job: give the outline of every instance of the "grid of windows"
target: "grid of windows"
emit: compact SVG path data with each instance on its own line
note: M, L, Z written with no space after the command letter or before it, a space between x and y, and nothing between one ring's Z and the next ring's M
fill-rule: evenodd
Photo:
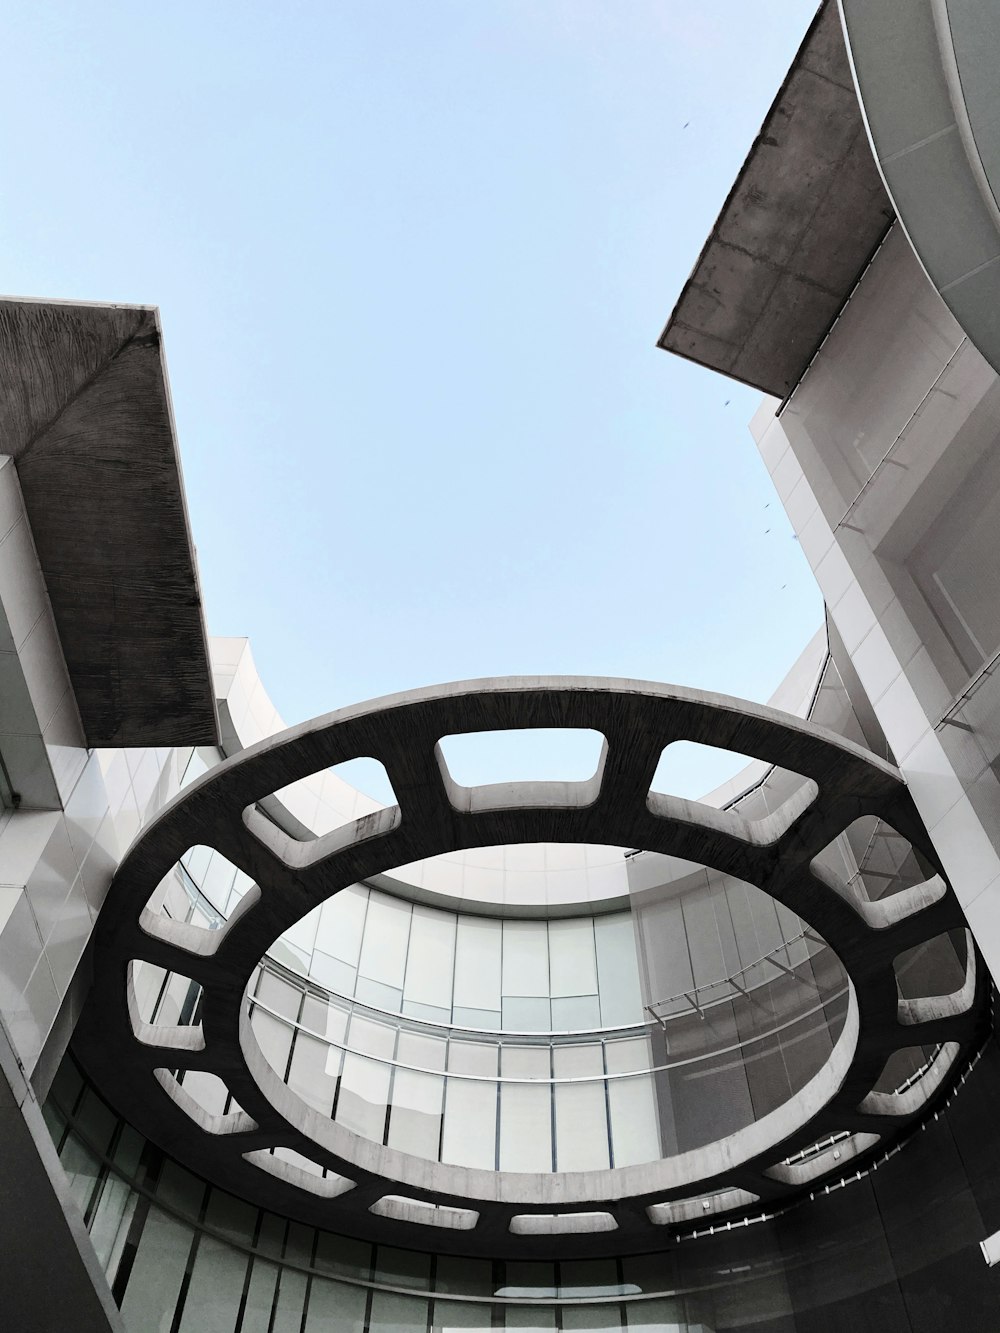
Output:
M248 1000L254 1034L268 1062L307 1105L360 1136L424 1159L491 1170L544 1172L597 1170L640 1164L697 1148L742 1128L789 1099L818 1071L831 1053L847 1013L847 979L831 951L821 945L794 973L765 962L751 990L715 997L659 1022L578 1034L494 1033L434 1025L387 1013L326 993L268 961L256 973ZM133 969L140 1018L157 1025L194 1024L200 1021L200 990L186 977L137 963ZM213 1116L237 1110L223 1082L198 1070L180 1074L185 1089Z
M703 1291L674 1292L660 1255L573 1262L507 1262L433 1255L373 1245L288 1221L210 1186L171 1160L114 1115L68 1060L60 1070L44 1111L66 1175L129 1333L160 1329L181 1333L417 1333L457 1333L480 1329L577 1329L700 1332L710 1311Z
M294 972L307 975L327 989L381 1009L444 1024L491 1029L543 1031L620 1026L644 1020L631 914L627 911L567 920L514 920L465 915L399 899L359 884L334 896L299 921L271 948L271 956ZM194 922L210 928L228 917L250 886L250 880L219 853L201 845L191 849L159 889L151 905L175 917L186 914L193 889L199 896Z

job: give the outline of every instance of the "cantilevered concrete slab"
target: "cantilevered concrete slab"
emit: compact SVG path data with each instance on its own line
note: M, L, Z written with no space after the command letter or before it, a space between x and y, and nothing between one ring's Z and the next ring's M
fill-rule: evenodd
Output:
M895 216L869 146L851 74L836 3L826 0L813 22L657 345L783 399L793 388Z
M55 303L0 299L0 436L3 452L14 458L27 513L88 744L120 747L215 742L217 727L202 604L182 485L157 310L148 307Z

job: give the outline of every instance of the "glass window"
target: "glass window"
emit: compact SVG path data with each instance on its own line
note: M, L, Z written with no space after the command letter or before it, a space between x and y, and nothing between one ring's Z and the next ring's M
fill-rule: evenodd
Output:
M404 982L411 912L410 904L373 891L370 896L360 956L359 972L362 977L401 990Z
M493 1328L491 1305L486 1303L481 1304L436 1300L433 1307L433 1320L431 1326L433 1333L469 1333L473 1330L488 1329Z
M254 1233L259 1210L254 1206L232 1196L221 1190L212 1188L206 1214L206 1224L239 1245L244 1246L251 1244Z
M368 1333L425 1333L429 1326L428 1319L429 1304L427 1298L413 1297L385 1291L373 1291L372 1296L371 1312L368 1327Z
M88 1088L83 1095L75 1116L75 1123L91 1144L100 1152L105 1153L108 1149L115 1131L116 1117L92 1089Z
M397 1068L394 1077L387 1144L391 1147L434 1161L438 1160L439 1154L445 1079L442 1075L428 1074Z
M615 1260L590 1259L586 1261L562 1261L559 1266L559 1294L563 1297L587 1297L591 1298L613 1296L624 1293L618 1274L618 1266Z
M352 886L334 895L322 904L315 943L315 947L334 958L355 968L359 961L369 894L367 890L359 886Z
M214 907L221 911L225 910L236 873L236 867L219 852L213 850L201 884L202 891Z
M457 924L457 931L454 994L454 1005L465 1010L476 1010L499 1013L501 1008L501 954L502 946L501 921L486 918L460 917Z
M320 917L321 907L316 907L285 931L281 938L281 943L294 952L308 967L314 947Z
M493 1268L491 1261L439 1255L436 1262L435 1289L440 1292L458 1295L481 1296L490 1296L494 1293Z
M501 1024L501 1010L484 1010L460 1007L456 1004L453 1010L453 1023L458 1027L484 1031L497 1031Z
M497 1093L496 1084L492 1082L483 1083L466 1080L449 1079L447 1083L441 1156L443 1162L492 1170L496 1167L496 1135Z
M232 1333L235 1313L239 1308L250 1256L207 1233L203 1233L200 1237L195 1257L179 1333ZM210 1203L206 1223L212 1225L212 1208Z
M279 1271L277 1265L260 1257L255 1257L247 1292L247 1298L239 1333L269 1333Z
M214 1116L221 1115L225 1112L229 1096L229 1091L224 1082L217 1076L206 1071L188 1070L182 1072L179 1081L185 1092L189 1094L205 1111Z
M640 965L649 994L648 999L651 1004L692 988L693 983L690 957L686 940L681 902L676 899L667 898L661 901L650 901L638 910L635 918L639 931L642 953Z
M428 1290L431 1285L430 1275L431 1265L430 1255L410 1250L402 1250L380 1244L376 1252L376 1280L387 1285Z
M623 1323L619 1305L603 1305L595 1308L579 1307L562 1307L561 1312L561 1329L566 1330L591 1330L600 1333L620 1333Z
M506 1265L504 1286L497 1293L509 1298L518 1297L537 1299L557 1296L554 1265L546 1262L526 1262L510 1261Z
M404 990L404 1000L451 1011L457 917L452 914L414 904Z
M268 1013L259 1007L255 1007L251 1015L251 1026L262 1052L269 1063L283 1080L285 1074L292 1041L293 1029L281 1020Z
M256 996L264 1006L276 1013L293 1020L297 1019L300 1009L302 993L301 985L289 981L271 971L262 970L259 975Z
M402 1010L405 1014L425 1021L429 1023L449 1026L452 1022L453 1017L451 1008L446 1008L422 1004L414 1001L403 1000Z
M576 919L549 921L548 926L550 957L551 996L556 997L594 995L598 992L597 969L593 922L589 917Z
M355 988L355 998L363 1004L392 1013L401 1013L403 1005L402 989L359 976Z
M376 1018L367 1017L362 1014L356 1013L352 1015L348 1032L347 1045L352 1051L377 1057L387 1061L393 1059L396 1043L396 1028L391 1025Z
M137 959L131 964L133 984L139 1016L143 1022L152 1023L155 1017L158 1000L167 974L161 967Z
M212 855L212 849L204 846L199 845L191 848L182 856L181 861L196 884L200 887L204 880Z
M188 977L175 973L168 973L153 1019L154 1024L165 1026L185 1026L194 1024L201 991L200 987Z
M449 1069L478 1075L485 1080L447 1079L441 1160L448 1163L492 1170L496 1167L496 1138L497 1086L494 1081L497 1071L497 1046L478 1043L452 1040L449 1044Z
M339 1068L339 1058L337 1058L333 1072L328 1072L328 1058L332 1050L325 1042L302 1031L297 1031L287 1081L288 1085L304 1102L324 1115L330 1115L337 1086L336 1072Z
M594 923L600 997L601 1025L609 1027L641 1022L644 1017L640 985L635 934L631 913L616 913L611 915L596 918Z
M276 1258L280 1257L283 1250L286 1230L286 1224L285 1220L271 1213L264 1212L261 1217L261 1224L255 1247L263 1254Z
M777 912L777 902L757 887L746 885L746 895L755 928L760 951L760 956L779 946L783 941L783 933Z
M728 888L731 881L729 877L715 872L710 872L710 882L712 886L712 900L723 956L723 969L720 975L728 977L737 972L742 965L729 902Z
M205 1197L206 1187L204 1183L178 1164L168 1160L164 1163L156 1189L157 1199L193 1221L198 1220Z
M349 997L354 996L356 980L356 969L348 964L326 954L319 950L313 952L311 971L312 978L325 988L337 994Z
M383 1142L392 1066L358 1055L348 1053L345 1057L335 1116L336 1121L355 1133L379 1143Z
M50 1095L67 1114L72 1111L84 1087L83 1079L72 1060L64 1059L58 1067L51 1086ZM149 966L136 963L134 967Z
M90 1236L99 1260L110 1282L117 1271L137 1202L137 1197L126 1182L109 1175L105 1180L99 1203L95 1210L90 1223Z
M308 1279L305 1273L284 1266L280 1271L274 1313L269 1333L301 1333Z
M503 999L502 1018L502 1026L506 1031L523 1033L528 1032L546 1032L551 1030L551 1006L548 998L530 998L505 995Z
M122 1317L127 1328L154 1330L171 1326L192 1244L192 1227L151 1206L141 1234L121 1309Z
M547 924L543 921L528 921L506 920L502 923L503 946L502 989L504 997L549 997L549 965Z
M726 968L712 899L705 891L697 891L681 898L683 918L695 986L702 986L718 981L726 975Z
M71 1134L66 1140L60 1160L67 1177L70 1194L82 1214L86 1211L102 1169L100 1162L87 1146Z
M688 1333L692 1326L685 1316L683 1300L679 1298L664 1297L640 1302L628 1303L625 1308L628 1329L640 1333Z
M180 781L180 786L186 786L208 771L210 765L208 755L212 766L219 762L221 756L217 751L201 750L196 748L191 750L189 757L183 771Z
M237 869L226 910L226 916L230 915L244 896L253 886L253 880L241 870Z
M607 1169L610 1164L607 1113L603 1075L604 1066L601 1046L596 1044L553 1048L553 1071L556 1078L586 1078L597 1074L599 1080L554 1085L556 1138L555 1169L559 1171L577 1171Z
M630 1078L608 1080L608 1099L611 1123L614 1166L620 1167L658 1160L662 1155L654 1076L647 1075ZM606 1064L609 1074L648 1069L651 1055L648 1039L607 1042L605 1049Z
M305 1333L358 1333L365 1328L365 1316L368 1293L364 1287L357 1287L313 1276L310 1287Z
M552 999L551 1006L553 1031L588 1031L600 1027L601 1021L599 996L595 994Z
M401 1031L398 1038L397 1049L397 1059L403 1063L434 1071L442 1071L446 1068L447 1042L445 1037L430 1036L419 1033Z
M547 1047L522 1047L504 1046L502 1053L502 1072L505 1077L546 1080L535 1085L528 1083L501 1083L499 1153L500 1170L536 1172L549 1172L553 1169L551 1131L550 1051Z
M318 1231L315 1264L318 1270L331 1274L354 1277L364 1280L369 1280L372 1263L372 1248L368 1243Z
M498 1044L487 1040L480 1041L453 1039L449 1042L448 1055L448 1069L457 1072L478 1075L492 1080L496 1077L498 1070Z
M555 1310L550 1310L526 1307L504 1306L505 1323L504 1327L508 1329L524 1330L528 1333L545 1333L556 1328Z

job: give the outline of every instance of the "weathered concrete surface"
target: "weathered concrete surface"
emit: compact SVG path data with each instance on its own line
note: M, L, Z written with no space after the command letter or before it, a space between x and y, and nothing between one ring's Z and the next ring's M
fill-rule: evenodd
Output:
M127 747L215 742L217 727L201 597L182 487L157 311L150 308L7 300L0 301L0 435L4 452L14 457L27 514L89 746Z
M418 1247L427 1239L419 1225L374 1216L368 1208L386 1193L479 1212L479 1223L453 1243L461 1252L537 1256L538 1239L510 1235L509 1219L524 1212L610 1211L618 1228L600 1239L624 1252L661 1247L670 1240L649 1221L647 1206L702 1191L745 1190L771 1201L791 1189L766 1169L830 1133L847 1130L893 1136L908 1120L860 1109L894 1050L916 1044L969 1040L975 1029L974 993L963 1009L919 1014L916 1026L902 1022L893 961L901 952L964 923L954 896L938 876L931 892L919 884L875 905L863 900L856 885L813 870L813 859L854 820L867 814L884 818L935 865L935 859L897 769L830 731L764 706L686 689L626 680L523 678L444 685L343 709L261 742L213 770L164 809L123 861L99 921L93 995L76 1035L76 1050L106 1096L148 1137L223 1187L315 1225ZM619 1170L538 1175L489 1172L421 1160L358 1137L308 1107L267 1064L248 1021L244 994L255 965L277 937L328 896L375 873L455 849L543 841L636 846L712 866L758 886L795 911L834 948L853 984L850 1016L829 1062L805 1088L777 1111L727 1139L670 1160ZM594 728L606 736L600 769L590 782L459 787L447 771L437 742L445 735L526 727ZM803 785L783 807L758 820L648 791L664 745L684 738L776 762L803 777ZM384 763L399 803L307 843L289 837L256 808L262 797L301 777L363 754ZM224 928L212 932L151 915L144 907L163 875L195 844L213 846L257 883ZM202 1028L161 1029L135 1024L129 967L138 958L195 979L205 990ZM208 1068L223 1079L254 1125L208 1127L169 1095L154 1070ZM348 1194L322 1200L249 1166L243 1154L281 1143L355 1183ZM582 1252L587 1236L551 1237L553 1252ZM452 1246L444 1231L434 1234L437 1249Z
M894 216L867 139L848 62L836 2L827 0L814 20L657 345L783 399L794 387Z

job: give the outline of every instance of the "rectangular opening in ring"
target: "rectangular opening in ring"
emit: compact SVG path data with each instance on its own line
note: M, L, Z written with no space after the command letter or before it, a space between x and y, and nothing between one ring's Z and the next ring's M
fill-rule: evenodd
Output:
M217 850L203 845L196 845L189 848L161 881L146 904L147 909L155 915L205 930L219 930L244 896L253 886L253 881Z
M607 1212L583 1212L548 1214L523 1214L514 1216L509 1225L510 1234L530 1236L576 1235L593 1234L617 1230L617 1223L613 1215Z
M453 781L464 787L524 782L585 782L593 779L599 767L605 737L598 731L580 728L526 728L454 734L442 737L439 746Z
M918 999L951 995L961 990L965 981L968 955L968 937L965 929L959 928L938 935L898 954L892 961L900 996L904 999Z
M885 821L875 816L864 816L855 820L819 854L815 861L871 903L892 897L928 880L934 873L933 868L908 841Z
M299 841L309 841L398 803L385 765L371 756L361 756L326 768L297 780L259 800L258 807L293 838Z
M177 972L169 972L145 960L131 960L130 968L136 1003L137 1018L143 1023L162 1028L193 1027L200 1025L201 1017L202 987L190 978Z
M673 741L663 749L650 788L652 794L675 796L689 800L706 800L713 806L724 807L738 801L740 813L750 820L765 816L779 807L802 786L804 780L801 775L738 751L690 741Z

